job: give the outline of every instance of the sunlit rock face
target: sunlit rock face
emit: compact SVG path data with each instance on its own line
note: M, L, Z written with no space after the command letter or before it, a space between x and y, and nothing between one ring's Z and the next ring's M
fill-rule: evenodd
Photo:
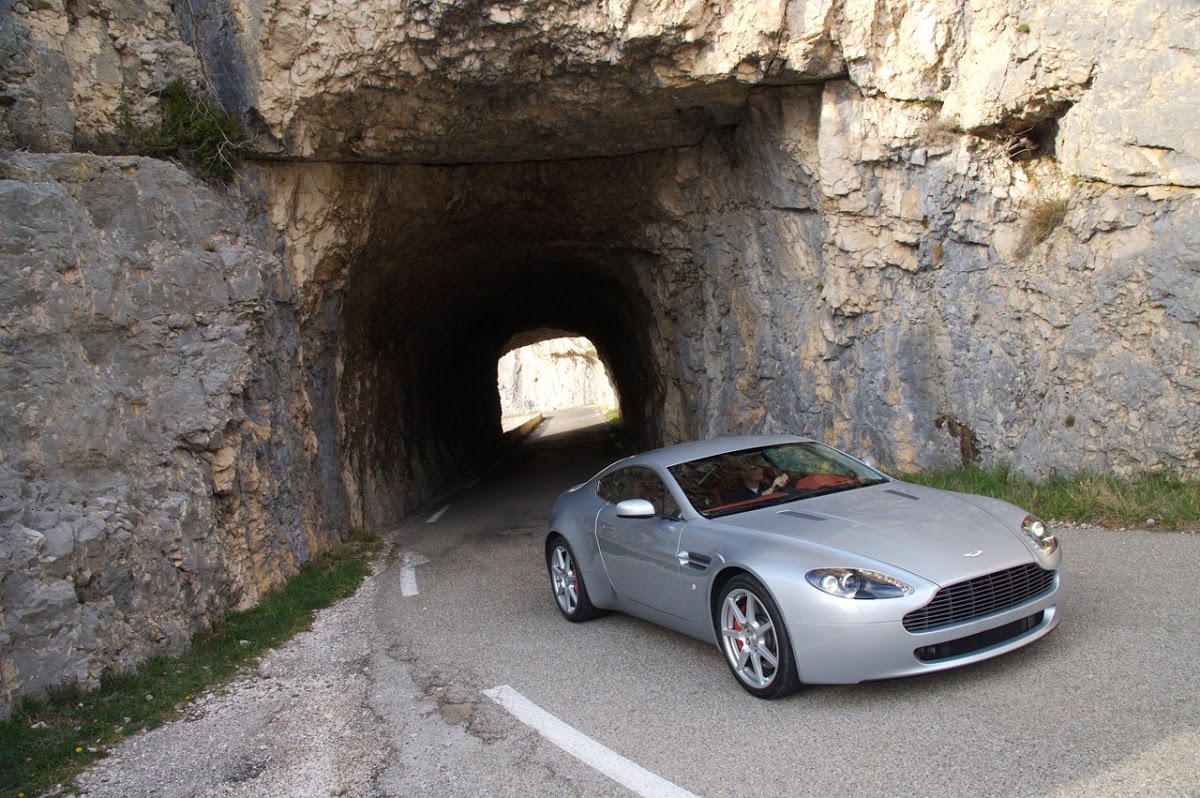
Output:
M497 366L497 384L502 415L507 417L558 409L594 405L605 410L616 410L618 403L608 372L591 342L584 338L558 337L516 348L502 356Z
M501 442L495 363L517 341L551 330L592 340L618 391L626 431L646 445L738 432L804 432L897 468L1005 462L1024 472L1200 470L1200 152L1198 99L1200 12L1191 2L1074 3L834 0L720 3L681 0L495 3L104 0L84 5L0 0L0 379L7 401L0 404L0 715L15 697L64 680L94 683L103 669L175 647L230 608L248 604L353 527L388 529L492 460ZM156 122L159 91L177 77L211 92L251 134L250 158L231 187L211 186L166 161L84 155L119 128Z

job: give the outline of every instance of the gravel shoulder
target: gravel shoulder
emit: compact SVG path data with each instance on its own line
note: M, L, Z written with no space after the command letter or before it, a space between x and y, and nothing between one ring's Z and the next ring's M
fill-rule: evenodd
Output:
M630 794L585 766L569 759L477 693L465 694L414 659L411 645L382 638L375 614L387 607L380 591L395 560L385 556L354 595L317 613L312 628L264 656L256 669L188 704L180 719L129 738L78 778L78 794L86 798L206 798L213 795L240 798L325 798L329 796L374 797L434 794L441 796L525 796L549 790L558 795L623 796Z

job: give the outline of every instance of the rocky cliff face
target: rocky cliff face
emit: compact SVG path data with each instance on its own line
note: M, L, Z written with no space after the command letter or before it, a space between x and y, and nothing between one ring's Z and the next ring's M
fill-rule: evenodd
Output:
M235 204L166 162L144 159L10 154L0 165L0 253L0 373L6 400L0 427L0 564L3 568L0 649L5 705L16 693L69 681L94 681L101 665L127 666L164 647L175 647L231 606L249 605L327 543L319 529L337 515L292 486L311 479L295 421L306 417L296 357L294 322L279 305L279 269L260 240L249 239ZM257 344L271 339L267 354Z
M175 645L228 609L253 600L352 526L384 527L489 455L499 438L496 360L516 337L551 328L590 337L613 372L627 426L650 443L747 430L807 432L897 467L1007 461L1026 471L1200 469L1200 198L1199 12L1192 2L1103 3L1084 12L1068 2L802 0L716 4L692 0L311 2L109 0L88 5L0 0L0 382L9 401L0 409L0 704L58 681L93 681L102 670ZM164 161L79 155L121 124L153 122L159 91L177 77L208 90L250 130L252 158L232 187L211 188Z

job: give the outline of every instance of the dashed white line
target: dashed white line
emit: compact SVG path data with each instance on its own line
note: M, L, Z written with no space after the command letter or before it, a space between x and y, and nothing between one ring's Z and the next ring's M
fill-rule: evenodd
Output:
M511 687L504 685L483 692L519 720L529 726L558 747L644 798L698 798L696 795L662 778L588 737L535 704Z
M427 524L436 522L445 512L449 509L450 505L445 505L426 520Z
M404 552L401 558L400 583L402 597L409 597L419 595L416 579L416 566L428 563L428 557L410 552Z

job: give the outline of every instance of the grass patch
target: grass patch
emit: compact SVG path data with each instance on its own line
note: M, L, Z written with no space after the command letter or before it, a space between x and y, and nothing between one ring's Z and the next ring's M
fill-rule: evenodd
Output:
M159 725L178 716L191 698L209 688L227 681L262 654L311 626L314 611L353 594L369 571L370 562L382 544L374 536L359 533L352 536L343 546L303 567L298 574L251 609L230 614L208 630L196 634L188 650L174 657L154 656L132 673L105 673L98 689L89 693L73 687L56 690L44 700L24 700L8 722L0 723L0 796L32 796L70 780L127 735Z
M1045 241L1065 220L1069 207L1069 201L1066 197L1057 199L1043 199L1036 203L1031 209L1019 242L1018 248L1020 256L1026 258L1033 248Z
M1149 519L1154 519L1154 528L1166 530L1200 529L1200 482L1187 480L1176 475L1146 473L1128 479L1082 472L1073 476L1055 476L1043 481L1035 481L1019 476L1006 467L998 466L987 469L971 468L903 474L900 479L937 488L1000 498L1024 508L1043 518L1114 528L1146 526Z

